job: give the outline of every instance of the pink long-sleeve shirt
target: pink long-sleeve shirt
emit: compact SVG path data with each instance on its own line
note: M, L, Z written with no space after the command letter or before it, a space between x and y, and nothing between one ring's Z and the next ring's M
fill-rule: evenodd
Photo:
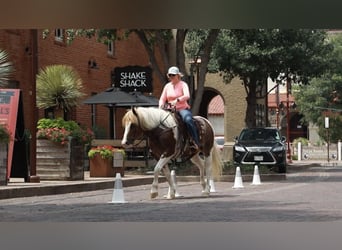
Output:
M190 99L190 95L189 88L186 82L182 81L180 81L175 84L171 83L173 82L168 82L164 87L161 95L159 101L159 107L163 106L166 102L171 102L178 98L179 101L176 104L176 110L188 109L190 106L187 101Z

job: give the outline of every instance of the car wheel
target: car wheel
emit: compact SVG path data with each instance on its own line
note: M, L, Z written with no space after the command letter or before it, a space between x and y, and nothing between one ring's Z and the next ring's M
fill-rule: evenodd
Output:
M281 164L279 165L278 166L278 173L286 173L286 164Z

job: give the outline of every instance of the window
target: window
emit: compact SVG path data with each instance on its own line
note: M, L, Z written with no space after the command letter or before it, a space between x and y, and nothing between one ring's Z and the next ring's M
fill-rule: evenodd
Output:
M64 42L64 30L62 29L55 29L55 41L62 42Z
M115 55L114 50L115 50L114 45L114 41L108 41L107 46L107 53L109 56L113 56Z

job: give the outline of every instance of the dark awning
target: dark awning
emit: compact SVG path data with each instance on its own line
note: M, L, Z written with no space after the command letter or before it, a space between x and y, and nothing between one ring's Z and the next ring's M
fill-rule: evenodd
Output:
M82 102L85 104L112 104L117 107L143 106L158 106L158 99L153 96L148 96L144 95L140 92L132 92L128 93L120 90L121 89L115 88L110 88L105 91L90 97L84 101Z
M115 106L119 107L138 106L158 106L159 104L159 100L155 97L151 95L145 95L140 92L130 92L129 94L135 98L135 101L131 103L125 102L127 103L120 103Z
M130 103L135 102L135 98L133 96L126 92L120 90L116 88L110 88L105 91L90 97L84 101L82 102L85 104L115 104L115 105L119 103Z

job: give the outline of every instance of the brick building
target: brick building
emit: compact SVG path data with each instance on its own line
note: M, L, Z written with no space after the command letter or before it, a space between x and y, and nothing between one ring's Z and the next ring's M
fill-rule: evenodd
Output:
M25 128L29 131L32 137L31 142L29 159L30 165L30 181L39 181L36 177L36 121L40 118L44 117L45 111L36 109L36 96L35 83L36 75L40 70L46 66L54 64L63 64L72 66L81 77L85 90L86 95L84 100L97 93L104 91L112 85L111 76L114 68L132 65L137 66L149 67L149 59L145 49L139 39L133 34L127 39L120 40L115 42L109 46L99 42L94 38L90 39L82 37L77 37L69 46L66 42L63 29L51 30L49 35L43 39L43 30L23 29L2 29L0 32L0 48L6 51L9 55L9 60L14 64L15 72L10 83L9 88L17 88L21 90L21 95L23 104L24 124ZM96 126L102 128L106 137L110 135L110 115L109 108L103 105L89 105L83 104L81 99L80 104L71 114L70 119L74 120L83 125L91 127L95 121ZM121 119L125 109L122 108L115 110L115 133L117 137L121 137L123 132L121 125ZM162 86L158 79L152 72L152 95L159 96Z
M28 126L34 122L35 106L34 86L36 73L46 66L54 64L63 64L72 66L75 69L82 79L85 90L86 96L80 101L80 105L73 111L70 118L89 127L92 127L92 116L96 110L95 124L99 127L109 136L109 109L103 105L97 105L95 106L82 104L82 101L93 95L101 92L112 86L111 77L111 73L114 68L135 65L144 67L149 66L149 60L145 49L139 39L133 33L129 38L114 42L109 49L108 45L97 41L95 37L90 39L82 37L78 37L68 46L62 29L57 30L51 30L47 37L43 40L43 30L0 30L0 47L8 52L10 59L14 64L16 70L10 87L22 89L23 96L25 120L25 124ZM162 86L157 77L152 77L153 92L152 95L159 96ZM126 109L116 109L116 124L121 125L121 118ZM116 126L115 134L119 136L123 133L121 126ZM38 113L38 119L44 116L44 111L40 110ZM31 133L35 130L31 127Z
M51 30L50 34L43 40L43 30L0 30L0 48L4 49L9 52L10 58L16 69L11 86L22 89L23 95L25 124L34 135L36 128L34 120L44 116L44 111L37 112L35 104L35 76L41 68L53 64L65 64L73 66L80 75L86 90L85 100L92 95L103 91L111 86L111 73L114 68L132 65L149 66L149 59L144 47L136 36L132 35L128 39L115 42L112 46L113 54L108 53L107 45L97 42L95 38L92 39L77 37L71 45L67 45L61 33ZM222 78L217 74L207 74L199 114L208 118L208 105L215 96L220 95L223 101L224 116L221 120L221 132L225 137L224 159L229 161L232 157L231 150L234 138L245 125L244 121L247 105L245 99L246 93L240 80L235 79L229 84L225 84ZM72 119L91 128L93 109L96 109L95 124L105 130L107 137L110 133L109 114L108 106L100 105L93 106L82 104L72 113ZM126 109L117 108L115 118L115 132L117 139L122 136L121 118ZM162 85L153 72L153 88L152 95L157 97L161 94ZM31 152L32 158L35 153ZM264 106L264 102L259 105Z

